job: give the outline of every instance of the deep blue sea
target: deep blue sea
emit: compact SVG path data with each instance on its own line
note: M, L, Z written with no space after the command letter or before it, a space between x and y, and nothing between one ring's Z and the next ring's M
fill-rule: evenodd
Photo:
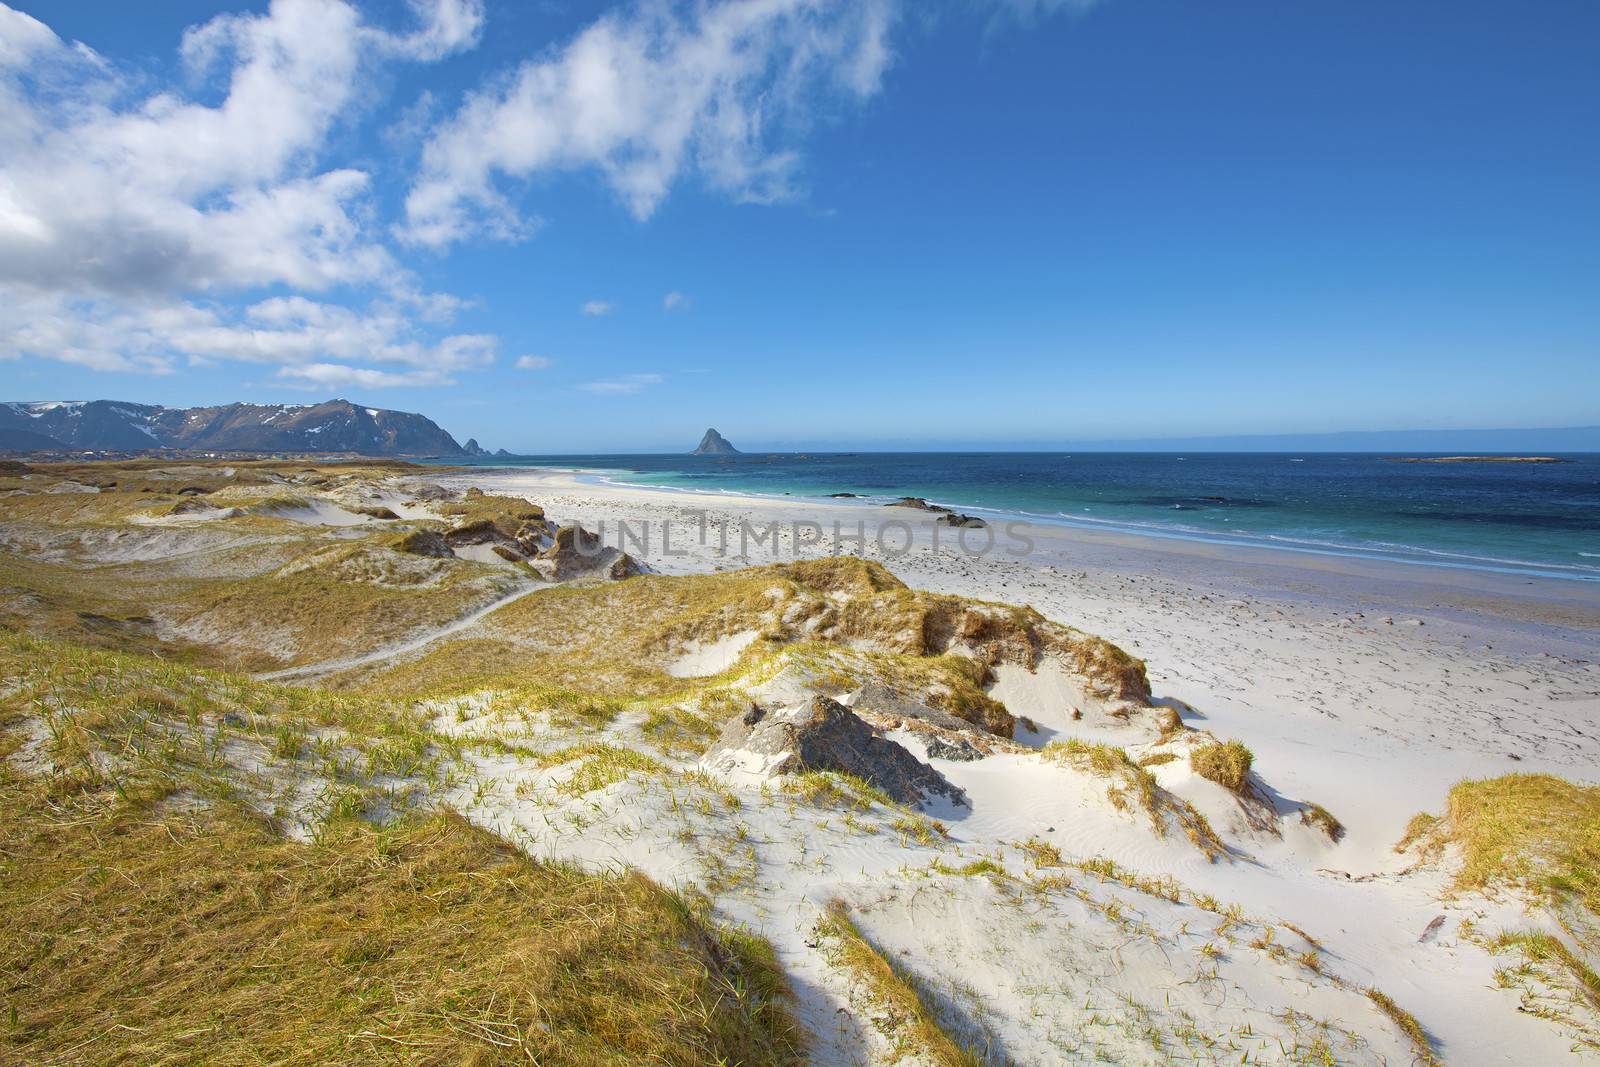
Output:
M481 466L541 466L584 470L601 479L697 492L827 498L834 493L854 493L875 502L913 495L980 515L1015 515L1035 521L1097 526L1162 535L1453 566L1600 581L1600 454L1570 454L1562 464L1412 463L1374 454L1150 453L860 453L716 455L572 455L469 460Z

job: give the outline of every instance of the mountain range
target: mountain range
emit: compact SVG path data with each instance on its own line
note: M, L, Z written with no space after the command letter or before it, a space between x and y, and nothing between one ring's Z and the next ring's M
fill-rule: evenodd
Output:
M359 406L338 398L321 404L299 405L236 403L212 407L178 408L105 400L0 403L0 451L101 451L134 452L158 449L283 452L344 452L388 456L454 456L486 454L473 441L466 448L424 415Z

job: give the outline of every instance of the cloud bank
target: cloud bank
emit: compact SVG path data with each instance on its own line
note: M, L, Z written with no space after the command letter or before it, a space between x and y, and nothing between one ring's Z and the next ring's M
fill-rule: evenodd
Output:
M406 260L474 239L522 239L534 229L523 184L542 172L592 172L640 221L648 218L677 184L690 180L739 201L772 202L795 196L801 187L801 146L816 118L879 93L902 0L639 0L600 15L568 40L546 45L510 69L488 70L459 97L423 96L405 108L381 99L387 69L432 64L475 48L486 28L483 0L408 0L404 7L339 0L273 0L265 13L221 14L184 32L165 76L120 68L83 44L65 41L40 20L0 3L0 359L46 358L106 371L156 373L218 361L273 365L275 380L312 387L438 385L495 360L495 337L449 330L466 300L421 288ZM985 0L992 10L1019 18L1086 6L1088 0ZM628 392L645 383L636 378L591 383L593 392ZM608 315L613 304L595 299L579 309L587 316ZM685 310L687 298L670 292L662 309Z

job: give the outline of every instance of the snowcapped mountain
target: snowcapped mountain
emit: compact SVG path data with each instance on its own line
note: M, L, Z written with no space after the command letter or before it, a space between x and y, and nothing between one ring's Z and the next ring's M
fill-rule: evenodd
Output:
M457 456L465 452L452 436L423 415L360 406L338 399L314 405L260 405L243 403L186 409L112 401L57 401L0 403L0 449L25 451L42 450L144 451L149 449L350 452L372 455Z

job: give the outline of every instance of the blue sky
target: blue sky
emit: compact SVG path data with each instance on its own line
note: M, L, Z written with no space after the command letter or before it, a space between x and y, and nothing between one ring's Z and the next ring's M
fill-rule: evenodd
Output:
M682 449L711 424L745 448L1036 446L1081 439L1402 428L1600 424L1600 7L1585 1L1432 4L1005 0L551 4L442 0L158 5L12 0L0 12L0 360L6 399L113 398L175 404L346 398L428 414L459 436L523 452Z

